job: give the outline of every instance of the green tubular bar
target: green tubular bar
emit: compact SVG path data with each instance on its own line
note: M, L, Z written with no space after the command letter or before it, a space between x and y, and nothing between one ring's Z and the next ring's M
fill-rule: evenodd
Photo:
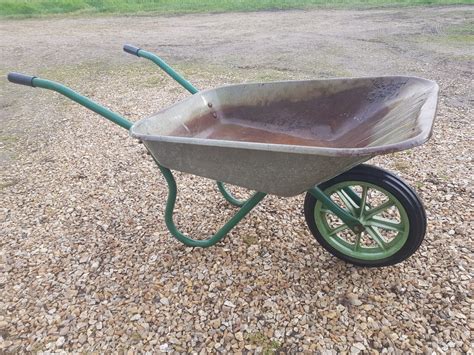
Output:
M140 49L136 51L137 56L145 58L150 60L156 64L164 71L192 94L198 93L198 89L185 79L167 64L166 62L156 55L150 52Z
M181 242L188 246L205 248L213 245L217 243L261 201L267 194L262 192L257 192L248 199L234 216L214 235L206 240L196 240L186 236L179 231L175 225L173 219L173 215L177 192L176 182L170 169L162 166L155 160L167 183L169 189L165 212L165 220L167 227L172 235ZM95 112L122 127L128 130L132 127L133 123L118 114L95 102L83 96L69 88L53 81L48 80L16 73L10 73L8 79L14 83L53 90L67 97L85 107ZM357 219L353 217L331 200L323 191L316 187L307 190L323 203L326 207L337 215L345 223L352 229L357 232L358 228L362 227Z
M249 200L241 200L234 197L226 188L224 184L224 183L217 181L217 185L219 190L227 202L236 207L242 207Z
M226 188L223 182L217 182L218 189L226 200L228 202L233 205L237 207L241 207L249 200L240 200L234 197Z
M137 56L148 59L155 63L157 65L165 72L187 90L192 94L196 94L199 90L167 64L165 61L158 56L152 53L142 49L137 49L135 53ZM218 189L226 200L231 204L237 207L243 207L248 200L240 200L236 198L226 189L225 185L221 182L217 182Z
M160 170L164 176L167 182L169 190L165 212L165 221L168 229L174 237L187 246L204 248L209 247L217 243L239 222L267 195L261 192L256 192L226 224L213 236L206 240L195 240L188 237L181 233L176 227L173 220L173 215L177 192L176 182L170 169L163 167L155 160ZM132 127L133 123L99 104L83 96L69 88L53 81L38 78L34 78L30 81L33 86L47 89L55 91L63 95L106 118L120 126L128 130Z
M30 81L34 87L38 87L47 89L55 91L63 95L85 107L93 111L115 123L120 126L128 130L132 127L133 123L103 106L81 95L69 88L56 82L35 77Z
M173 213L176 200L177 189L175 180L170 170L162 166L157 162L155 161L165 178L167 182L169 190L165 212L165 221L168 229L174 237L184 244L191 247L200 247L204 248L212 246L217 243L239 222L267 195L261 192L257 192L251 197L248 200L234 216L212 237L206 240L197 240L189 238L180 232L175 225L173 219Z
M358 233L366 229L362 225L357 218L354 217L336 204L335 202L320 189L317 186L312 188L307 191L312 194L316 198L319 200L330 210L337 216L350 228L355 232Z
M361 201L361 198L353 191L351 187L346 187L342 189L357 205L360 205Z

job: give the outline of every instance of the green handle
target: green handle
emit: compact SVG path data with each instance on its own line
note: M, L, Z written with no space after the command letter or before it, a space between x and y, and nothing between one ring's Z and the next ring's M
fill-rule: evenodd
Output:
M192 94L196 94L199 90L167 64L163 59L152 53L131 45L126 44L123 48L124 51L130 54L134 55L151 60L176 81Z
M8 73L8 80L13 83L47 89L58 92L63 95L85 107L95 112L122 127L128 130L132 127L133 123L116 113L80 94L65 86L56 82L28 75L16 73Z
M33 76L25 75L25 74L10 72L12 73L8 73L7 78L10 82L21 85L29 86L33 87L35 86L31 83L35 77Z

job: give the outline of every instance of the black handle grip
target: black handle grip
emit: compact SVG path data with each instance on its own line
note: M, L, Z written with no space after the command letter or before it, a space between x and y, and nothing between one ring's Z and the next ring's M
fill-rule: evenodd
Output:
M140 49L140 48L127 44L125 44L123 48L124 51L128 53L133 55L138 56L138 52Z
M8 74L7 79L11 82L17 84L29 86L34 87L33 83L33 79L37 77L31 76L19 73L15 73L13 72Z

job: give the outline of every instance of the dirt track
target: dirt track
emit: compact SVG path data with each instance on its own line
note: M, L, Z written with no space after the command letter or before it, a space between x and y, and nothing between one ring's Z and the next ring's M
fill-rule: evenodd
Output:
M374 163L397 172L415 187L425 202L429 221L427 237L420 251L400 266L376 270L356 269L337 260L316 245L303 221L301 196L290 200L270 197L219 245L209 250L187 250L169 237L162 218L167 187L141 146L127 136L126 132L52 93L0 82L0 208L1 276L0 351L140 349L229 351L245 348L252 351L276 350L360 350L467 351L471 346L474 323L469 316L472 305L472 166L473 42L465 28L472 28L473 6L360 11L294 11L160 17L124 17L6 20L0 22L0 73L19 71L61 81L135 120L181 99L187 94L145 61L120 52L126 42L157 52L173 64L201 89L232 82L344 76L417 75L437 81L441 89L437 122L431 143L414 150L375 159ZM179 175L182 196L198 191L190 200L178 200L178 222L187 233L210 234L235 211L220 200L214 185L198 178Z
M446 7L442 8L411 8L400 10L347 11L309 11L267 12L209 15L192 15L173 17L118 17L47 19L15 21L6 19L0 23L1 36L0 69L5 75L8 71L17 70L37 74L64 71L76 71L78 66L88 66L113 80L120 79L120 70L116 78L105 68L112 65L119 68L129 65L136 65L136 60L120 52L122 44L131 43L157 52L173 63L193 66L192 80L205 80L200 71L212 73L216 69L243 80L328 77L403 74L423 76L438 81L442 89L442 99L456 107L468 107L473 98L469 85L472 71L472 35L455 35L459 29L466 31L472 24L472 7ZM15 116L18 111L9 98L17 97L25 92L6 86L4 81L0 87L2 95L1 119L16 132L18 127ZM65 74L65 80L77 86L77 78L69 78ZM92 89L94 76L84 77ZM9 128L4 126L5 135L10 137ZM131 79L122 75L122 81Z

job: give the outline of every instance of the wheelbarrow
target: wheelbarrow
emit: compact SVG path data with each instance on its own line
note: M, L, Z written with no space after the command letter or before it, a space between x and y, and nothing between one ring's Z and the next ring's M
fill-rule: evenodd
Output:
M217 243L267 195L293 196L306 192L304 207L305 219L312 234L327 251L346 262L361 266L387 266L403 261L417 250L425 235L426 217L423 205L414 190L393 173L362 163L375 156L405 150L423 144L431 135L437 105L438 87L435 82L416 77L394 76L240 84L199 91L158 56L137 47L124 45L125 52L151 60L191 93L189 97L151 116L134 123L68 88L56 82L18 73L8 73L8 80L14 83L56 91L128 130L132 136L142 141L163 174L169 189L165 212L166 226L175 238L189 247L208 247ZM226 200L240 209L216 234L204 240L194 239L179 232L173 220L177 188L171 169L193 174L218 181L217 185ZM236 198L226 189L224 182L257 191L244 201Z

